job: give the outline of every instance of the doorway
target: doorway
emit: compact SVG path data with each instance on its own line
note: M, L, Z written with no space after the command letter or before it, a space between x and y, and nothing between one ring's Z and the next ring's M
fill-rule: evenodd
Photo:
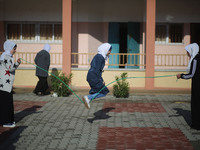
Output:
M127 27L127 23L120 23L119 39L120 51L120 53L123 55L120 55L120 64L119 68L124 68L126 67L122 64L126 64L127 62L127 56L122 54L126 54L127 52L127 29L128 31Z
M200 47L200 23L191 23L191 43L197 43Z
M140 23L138 22L128 22L124 23L118 22L110 22L109 25L109 35L108 39L109 43L112 45L112 54L113 54L109 59L109 68L133 68L138 69L139 67L139 57L135 57L139 55L140 33ZM131 55L126 55L127 53ZM120 56L119 54L120 52Z

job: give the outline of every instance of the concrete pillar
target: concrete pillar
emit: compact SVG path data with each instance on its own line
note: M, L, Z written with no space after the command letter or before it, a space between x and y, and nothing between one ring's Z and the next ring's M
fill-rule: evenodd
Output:
M154 76L155 66L154 68L155 62L153 61L155 61L154 57L155 51L155 34L156 10L156 0L146 0L146 77L149 77ZM151 90L149 89L154 89L154 78L146 78L145 81L145 88Z
M62 9L63 7L62 14L62 32L63 48L63 55L62 60L63 58L62 65L62 71L66 74L72 73L71 72L71 46L72 48L71 39L72 22L72 0L62 0Z

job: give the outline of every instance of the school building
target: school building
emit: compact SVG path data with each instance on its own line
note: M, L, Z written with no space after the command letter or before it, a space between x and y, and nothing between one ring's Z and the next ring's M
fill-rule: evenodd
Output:
M107 62L104 70L103 77L107 84L115 80L115 76L119 76L122 72L127 72L129 77L136 77L138 78L128 80L131 88L140 89L190 89L191 85L191 80L180 80L176 83L176 77L159 77L162 76L175 75L186 71L188 60L184 47L189 44L195 42L200 45L200 0L103 0L16 0L0 0L0 45L1 53L3 50L3 42L8 39L16 42L18 46L15 58L23 58L22 63L16 72L16 76L14 86L19 87L34 87L37 82L37 77L35 77L35 67L29 63L34 63L34 58L37 52L40 51L45 43L51 44L51 66L50 73L53 68L64 72L73 74L72 83L72 87L89 88L86 77L92 58L97 52L98 46L105 42L110 43L113 47L111 56ZM160 78L149 78L155 76Z

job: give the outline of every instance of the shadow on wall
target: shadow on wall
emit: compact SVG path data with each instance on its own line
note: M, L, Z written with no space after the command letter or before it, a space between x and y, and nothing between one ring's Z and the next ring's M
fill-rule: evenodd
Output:
M73 22L72 25L72 52L78 52L78 48L83 49L83 47L77 47L80 46L80 39L82 35L84 39L85 34L86 36L87 34L90 38L88 45L89 51L90 52L96 52L97 48L98 45L94 44L95 41L102 42L100 43L108 42L108 34L107 36L108 31L107 26L108 24L104 22L82 22L76 23L78 22ZM91 41L91 45L90 43ZM94 40L95 39L97 40Z

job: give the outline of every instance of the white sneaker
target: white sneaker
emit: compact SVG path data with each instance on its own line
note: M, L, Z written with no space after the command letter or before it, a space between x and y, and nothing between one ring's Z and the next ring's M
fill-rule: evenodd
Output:
M3 125L3 127L8 127L12 128L16 126L15 123L15 122L11 123L8 123Z
M87 109L90 109L90 103L89 105L90 101L87 96L84 96L83 99L83 101Z

